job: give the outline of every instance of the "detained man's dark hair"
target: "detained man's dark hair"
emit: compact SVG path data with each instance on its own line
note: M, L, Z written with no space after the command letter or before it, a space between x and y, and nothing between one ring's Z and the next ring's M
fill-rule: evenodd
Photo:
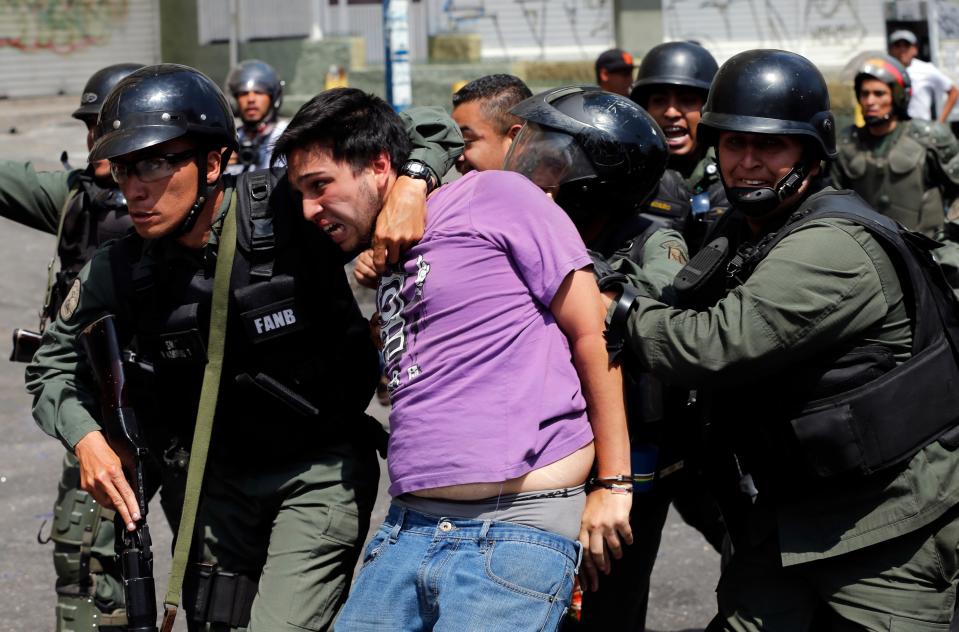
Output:
M356 172L365 168L383 151L388 152L394 173L405 163L411 150L411 145L402 120L389 104L379 97L354 88L336 88L322 92L303 105L297 112L275 144L271 159L272 166L283 157L288 163L290 152L318 144L330 149L334 160L349 163Z
M478 78L468 83L453 95L452 100L453 107L469 102L482 100L481 108L484 114L497 129L500 134L506 134L513 125L523 125L523 120L509 113L513 106L531 96L532 92L520 78L507 74L494 74Z

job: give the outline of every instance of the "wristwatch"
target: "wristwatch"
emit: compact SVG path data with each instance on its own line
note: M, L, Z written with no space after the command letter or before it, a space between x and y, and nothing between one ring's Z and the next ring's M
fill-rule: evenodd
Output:
M426 163L419 160L411 159L402 165L399 171L399 175L404 175L411 178L425 180L427 187L427 195L433 192L439 185L439 178L430 167Z

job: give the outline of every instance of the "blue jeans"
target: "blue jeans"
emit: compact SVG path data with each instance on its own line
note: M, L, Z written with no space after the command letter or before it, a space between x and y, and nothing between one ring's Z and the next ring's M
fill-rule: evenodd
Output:
M393 504L386 519L366 548L363 565L346 603L334 625L337 632L377 630L412 632L433 630L454 632L481 631L553 631L557 629L568 607L581 553L580 544L550 532L512 523L435 517L405 509Z

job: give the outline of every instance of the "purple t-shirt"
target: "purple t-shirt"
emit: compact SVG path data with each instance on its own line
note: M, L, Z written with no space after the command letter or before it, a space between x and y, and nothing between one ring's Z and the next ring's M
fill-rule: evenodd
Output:
M527 178L508 171L473 172L442 188L428 201L428 222L423 239L404 256L400 272L382 277L377 295L386 367L392 402L388 466L391 478L390 495L455 484L505 481L556 461L589 443L592 437L578 375L572 362L568 341L549 311L550 302L568 273L591 264L584 245L567 215Z

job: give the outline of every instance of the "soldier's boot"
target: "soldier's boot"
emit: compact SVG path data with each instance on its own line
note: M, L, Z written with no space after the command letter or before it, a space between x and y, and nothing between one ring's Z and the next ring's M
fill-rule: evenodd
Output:
M115 561L113 511L104 509L87 493L79 489L80 475L76 458L69 453L65 456L50 538L54 543L54 563L56 574L57 605L56 610L57 632L92 631L111 632L121 629L126 622L122 584L118 567Z

